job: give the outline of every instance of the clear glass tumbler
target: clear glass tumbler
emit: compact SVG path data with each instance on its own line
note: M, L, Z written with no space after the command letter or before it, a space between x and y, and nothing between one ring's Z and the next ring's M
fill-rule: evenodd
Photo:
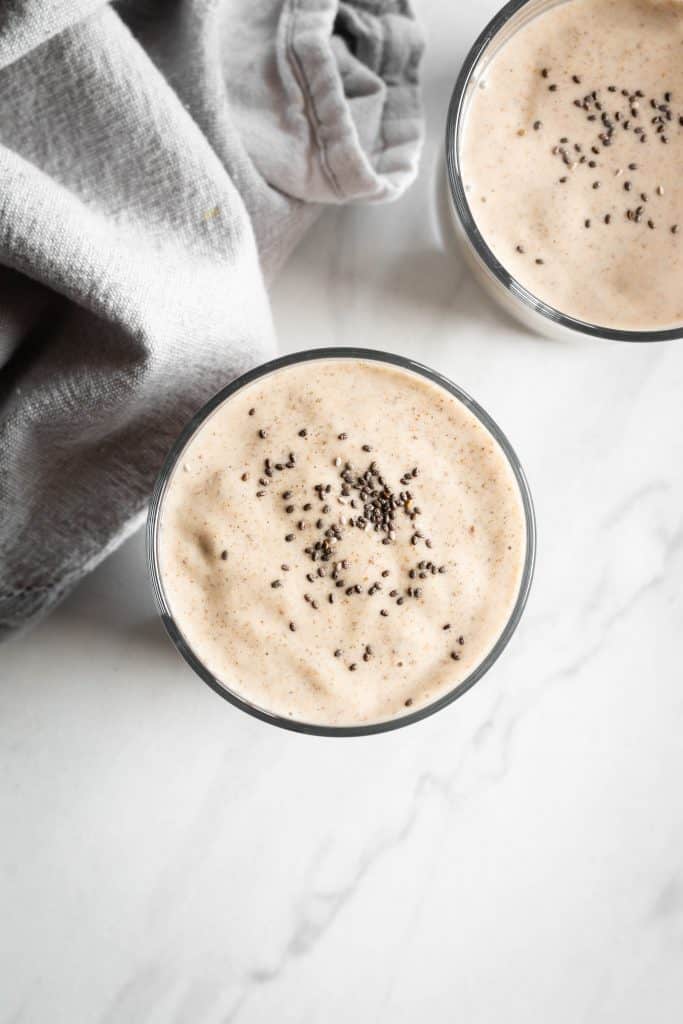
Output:
M653 342L683 338L683 327L665 330L635 331L612 329L578 320L552 307L535 296L516 280L496 258L478 228L469 204L462 177L461 142L470 102L474 92L485 79L491 61L513 36L539 15L552 8L574 0L510 0L487 25L468 53L452 93L446 125L445 153L447 214L469 265L480 282L498 303L522 323L539 333L554 336L583 336L630 342Z
M147 558L155 598L164 625L177 649L199 677L225 699L242 710L266 722L287 729L314 735L335 736L358 736L384 732L414 723L440 710L465 693L491 668L509 641L519 622L526 604L533 576L536 547L536 532L534 511L530 490L520 463L508 440L488 413L455 384L437 372L401 356L369 350L352 348L326 348L288 355L251 370L218 392L190 421L170 451L158 477L151 500L147 523ZM526 551L518 595L508 621L490 652L465 680L428 706L395 719L357 726L326 726L287 719L252 704L211 673L186 641L167 601L159 558L159 535L166 489L186 447L198 430L217 408L246 386L291 365L330 359L343 359L384 362L428 379L459 399L480 422L499 445L506 457L519 487L526 522Z

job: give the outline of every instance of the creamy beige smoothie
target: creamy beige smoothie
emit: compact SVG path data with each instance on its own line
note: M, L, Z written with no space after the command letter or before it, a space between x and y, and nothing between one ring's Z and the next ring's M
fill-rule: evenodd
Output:
M533 294L565 314L596 325L627 330L653 330L681 326L683 319L683 3L670 0L568 0L541 14L516 33L493 58L473 96L464 126L461 150L462 175L472 213L483 236L500 263Z
M237 391L213 412L189 442L171 475L161 510L158 549L162 585L177 625L195 654L219 681L246 701L276 715L302 722L335 726L372 724L413 712L452 690L484 660L506 626L519 594L526 551L526 520L519 487L502 448L473 414L456 397L418 374L370 360L332 358L296 364L276 371Z

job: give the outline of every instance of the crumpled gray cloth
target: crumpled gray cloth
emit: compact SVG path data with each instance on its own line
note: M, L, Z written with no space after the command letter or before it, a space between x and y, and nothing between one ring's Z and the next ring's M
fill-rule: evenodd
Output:
M114 4L92 0L4 0L0 7L0 637L46 612L140 522L154 479L171 442L191 414L228 379L273 354L275 344L264 278L273 274L324 203L395 199L414 178L422 131L417 83L423 41L407 0L133 0Z

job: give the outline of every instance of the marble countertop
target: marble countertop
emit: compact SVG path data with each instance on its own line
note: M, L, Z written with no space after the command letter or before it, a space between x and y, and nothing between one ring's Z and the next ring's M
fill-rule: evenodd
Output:
M419 182L398 205L328 211L284 271L274 291L274 313L284 351L329 344L374 346L418 358L452 377L494 414L522 457L535 498L540 532L536 580L522 625L493 671L459 702L420 725L378 737L336 741L285 733L242 715L195 678L169 643L155 614L139 534L103 565L35 633L2 649L0 665L0 1024L271 1024L461 1022L468 1024L678 1023L683 1012L683 660L677 646L683 627L683 347L549 341L529 334L498 311L438 239L433 189L449 92L465 50L497 4L453 4L422 0L429 50L425 68L428 138Z

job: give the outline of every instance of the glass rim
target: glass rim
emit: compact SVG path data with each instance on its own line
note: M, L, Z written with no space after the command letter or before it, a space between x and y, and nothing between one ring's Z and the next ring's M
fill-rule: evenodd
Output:
M375 350L352 347L331 347L300 351L271 360L241 375L210 398L189 421L172 446L157 477L148 511L146 533L147 562L156 604L165 629L181 655L197 675L223 698L241 710L260 720L287 730L311 735L356 737L387 732L418 722L441 710L466 693L493 665L507 645L518 625L526 605L533 577L536 553L536 520L530 489L519 459L506 436L487 412L465 392L442 374L406 357ZM495 439L505 455L519 488L524 512L526 531L526 551L518 595L505 627L486 656L461 683L425 707L396 718L362 725L336 726L311 723L289 719L253 704L219 681L191 648L175 620L164 591L158 556L158 541L164 496L172 474L187 445L199 428L218 407L244 387L278 370L294 365L325 359L350 359L384 363L412 372L436 384L461 401Z
M458 140L466 113L466 100L473 74L484 52L517 13L538 0L509 0L488 23L477 38L466 56L452 92L446 122L445 155L450 197L456 214L470 244L488 272L496 279L513 298L527 308L555 324L581 335L606 340L634 343L658 342L683 339L683 324L679 327L641 331L610 328L580 320L562 312L540 299L520 283L499 261L480 232L466 196L462 175ZM554 6L572 0L555 0Z

